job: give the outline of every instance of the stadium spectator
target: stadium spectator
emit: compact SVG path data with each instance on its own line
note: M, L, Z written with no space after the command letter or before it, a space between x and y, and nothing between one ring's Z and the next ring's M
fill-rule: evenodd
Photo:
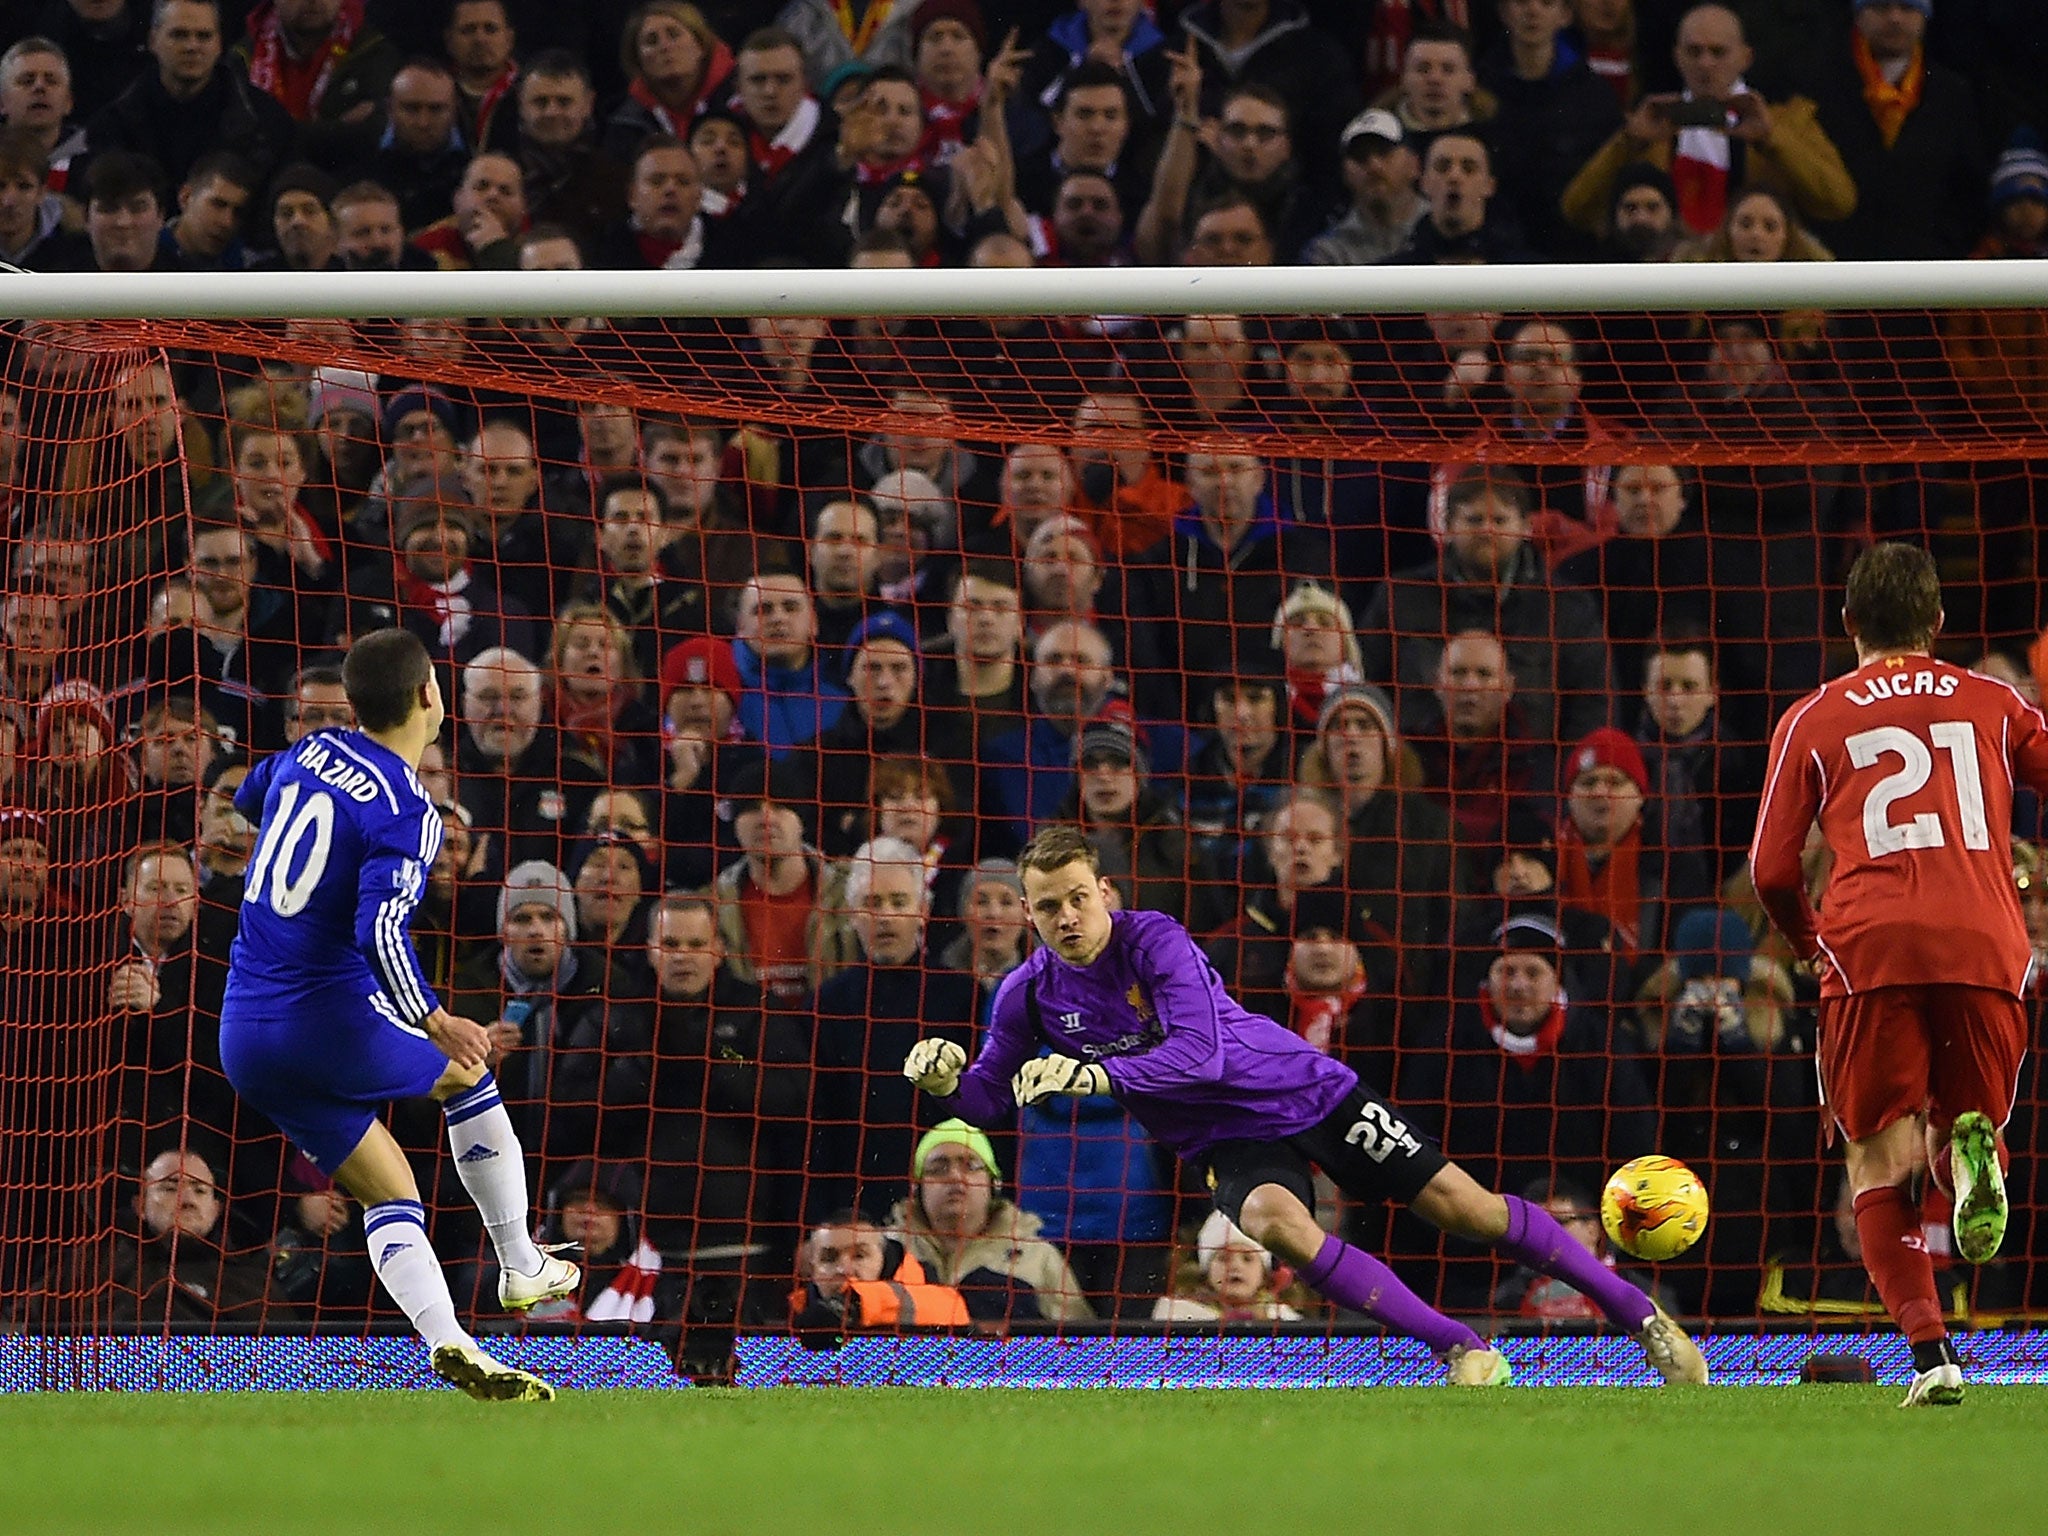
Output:
M1140 396L1122 389L1092 389L1073 410L1072 423L1078 441L1070 456L1077 488L1073 512L1090 526L1105 557L1120 562L1154 546L1171 533L1176 518L1189 506L1188 494L1146 444L1147 410Z
M442 845L428 871L426 885L413 926L414 942L429 980L444 996L455 984L455 979L476 964L478 954L495 951L495 889L479 876L489 851L472 831L470 813L458 801L432 790L445 827Z
M1350 683L1327 694L1318 718L1315 739L1301 756L1299 782L1331 796L1340 812L1348 850L1344 883L1353 900L1375 1007L1384 1009L1397 1000L1432 996L1441 982L1438 957L1451 929L1451 907L1456 885L1451 821L1447 812L1418 787L1413 753L1402 744L1386 695L1368 685Z
M1590 592L1603 609L1602 627L1614 651L1614 676L1631 682L1640 676L1648 644L1660 631L1690 627L1711 628L1719 597L1712 577L1714 563L1703 526L1697 481L1689 469L1671 465L1632 464L1615 467L1607 488L1614 531L1597 545L1570 558L1555 569L1557 581Z
M1601 236L1617 176L1629 164L1643 160L1673 174L1680 223L1694 235L1708 235L1722 223L1731 194L1749 184L1765 185L1788 196L1804 217L1817 222L1844 219L1856 208L1857 185L1818 118L1813 101L1799 94L1773 103L1752 89L1745 76L1755 59L1737 12L1718 3L1689 7L1679 23L1673 56L1684 88L1681 93L1648 93L1637 98L1625 121L1581 168L1562 194L1561 209L1569 223ZM1717 120L1710 103L1724 107Z
M469 160L451 195L451 212L417 232L411 242L414 248L428 254L440 270L511 269L518 265L517 237L529 222L523 170L516 158L495 150L478 153Z
M0 695L17 710L33 707L60 678L70 649L67 618L61 598L30 581L17 587L0 600Z
M187 271L241 270L249 261L241 236L244 211L255 189L249 171L231 151L212 152L197 161L177 193L178 214L162 231L159 261L173 269Z
M1849 37L1825 52L1813 74L1816 123L1837 148L1856 190L1855 207L1844 220L1825 222L1815 213L1816 233L1842 260L1957 258L1967 254L1979 231L1981 208L1977 193L1990 164L1975 84L1924 49L1931 0L1857 0Z
M704 897L672 892L659 899L649 917L646 952L653 985L645 997L617 1001L605 1016L601 1048L581 1051L572 1070L600 1107L594 1127L603 1156L648 1161L647 1234L659 1247L675 1253L745 1244L788 1231L798 1217L792 1178L799 1164L807 1099L809 1042L799 1019L765 1005L759 989L737 977L728 964L713 904Z
M1499 189L1489 142L1474 131L1456 127L1434 135L1423 155L1419 186L1426 208L1405 242L1386 260L1395 264L1500 264L1534 260L1520 233L1493 204Z
M347 0L271 0L255 6L247 16L246 35L233 49L254 88L270 94L294 121L302 125L354 125L372 120L402 61L399 50Z
M80 271L129 272L160 270L166 266L162 243L167 204L161 169L147 154L110 150L95 156L85 175L86 212L84 245L71 245L67 264Z
M1620 123L1623 115L1612 91L1593 74L1567 33L1574 15L1570 0L1503 0L1498 7L1506 35L1477 63L1476 77L1498 105L1489 124L1505 206L1535 249L1555 259L1583 253L1588 242L1565 224L1558 204L1566 186Z
M692 123L714 106L722 88L729 84L734 68L733 51L714 31L698 7L683 0L650 0L634 9L621 32L618 63L628 82L625 95L605 121L604 148L611 158L623 164L635 156L641 143L657 134L679 136L690 131Z
M1479 436L1514 446L1542 444L1584 456L1578 464L1536 466L1529 474L1536 501L1531 530L1550 568L1597 541L1612 527L1606 509L1611 460L1626 434L1587 404L1584 391L1591 349L1587 340L1566 324L1534 318L1506 322L1501 329L1498 383L1476 389L1468 399L1479 417Z
M347 699L339 665L326 663L314 663L302 667L294 673L282 703L283 734L286 745L294 745L307 734L323 729L352 730L356 724L353 708Z
M103 1236L90 1253L78 1255L74 1269L49 1275L30 1297L23 1321L35 1328L103 1322L145 1324L237 1324L288 1320L292 1311L271 1289L267 1252L227 1248L226 1204L209 1161L197 1151L171 1148L153 1155L142 1170L140 1186L116 1228ZM67 1302L87 1308L78 1318L67 1315Z
M956 1288L966 1300L969 1316L986 1321L1007 1321L1020 1315L1055 1320L1087 1321L1095 1316L1079 1281L1060 1250L1040 1236L1041 1222L1003 1196L993 1144L983 1132L951 1119L929 1130L917 1143L911 1163L912 1193L892 1209L888 1223L936 1281Z
M1944 326L1948 362L1973 408L1990 416L2008 415L2017 410L2037 409L2048 396L2048 348L2041 339L2048 326L2032 312L1963 310L1952 313ZM2022 131L1999 156L1989 180L1989 226L1971 254L1978 259L2038 258L2048 247L2048 159L2031 133Z
M463 449L457 472L475 512L479 565L489 565L498 588L534 614L553 612L566 602L578 576L593 564L586 521L557 515L542 503L541 465L531 427L499 415L485 420Z
M121 880L119 929L105 985L105 1008L117 1018L117 1047L122 1061L120 1159L124 1166L140 1166L141 1138L163 1136L170 1127L227 1169L235 1135L235 1097L221 1069L218 1030L226 980L226 944L233 932L233 909L202 912L193 856L184 844L144 842L126 857Z
M1237 920L1210 940L1204 948L1221 973L1276 1020L1289 1014L1284 984L1299 903L1315 890L1344 902L1343 883L1348 860L1344 824L1339 811L1321 791L1295 787L1274 805L1257 834L1246 838L1246 851L1239 873L1241 906ZM1338 932L1349 934L1353 927L1347 914L1330 914L1327 905L1314 909L1339 921Z
M821 798L823 847L834 856L843 856L867 837L870 799L863 794L878 763L887 758L922 759L949 782L943 797L950 813L953 799L950 774L972 775L971 747L955 715L929 709L920 702L920 660L914 630L901 616L883 609L864 622L849 639L848 686L853 698L839 720L816 740L815 769ZM913 839L923 849L930 839Z
M1599 256L1608 261L1653 263L1669 259L1685 232L1677 213L1677 189L1668 171L1647 162L1633 162L1617 174L1606 211L1605 234L1598 247Z
M1607 1025L1569 998L1561 984L1561 935L1553 919L1541 913L1516 912L1494 932L1491 961L1475 987L1459 989L1447 1041L1440 1021L1405 1027L1398 1100L1441 1138L1445 1151L1479 1178L1481 1168L1518 1188L1541 1177L1603 1182L1607 1168L1652 1150L1656 1133L1655 1110L1637 1058L1610 1041Z
M835 142L835 122L805 83L810 34L802 42L782 26L760 28L744 37L738 49L735 71L736 100L748 131L753 160L746 201L759 228L775 231L781 251L824 267L842 266L849 240L835 219L848 187ZM908 46L902 30L909 13L893 12L877 33L892 55ZM820 0L792 0L792 4L820 18L825 14ZM833 66L811 70L810 83L820 85Z
M734 834L741 855L720 871L715 882L720 935L731 967L740 979L759 984L772 1000L784 1006L800 1001L851 958L852 936L845 923L845 871L827 862L814 846L815 786L796 764L755 759L736 770L728 793Z
M659 714L646 700L644 685L634 666L632 635L606 610L598 605L571 603L558 612L549 647L552 693L549 718L563 737L564 750L585 760L601 782L618 787L651 787L661 778Z
M1192 1269L1177 1276L1173 1293L1157 1299L1150 1316L1159 1322L1213 1322L1224 1325L1301 1320L1302 1313L1278 1295L1285 1283L1276 1273L1274 1256L1242 1233L1221 1211L1212 1211L1200 1228Z
M1516 692L1533 737L1573 741L1604 721L1608 711L1607 661L1596 609L1590 597L1548 581L1530 537L1531 495L1526 481L1513 472L1478 465L1455 473L1444 495L1443 552L1436 562L1395 573L1374 597L1359 626L1366 680L1393 688L1402 720L1411 736L1428 710L1421 690L1432 682L1447 637L1473 628L1499 634L1507 650Z
M733 653L743 687L738 714L742 734L779 755L811 742L839 721L849 697L816 643L817 617L814 602L801 577L770 571L752 578L741 591Z
M492 856L505 868L536 860L552 864L562 858L562 838L586 819L590 799L606 785L584 758L566 748L558 731L544 721L544 679L538 667L521 653L501 646L480 651L462 665L455 761L461 797L479 834L492 839Z
M424 228L450 213L454 193L473 151L457 120L458 89L453 74L437 60L416 58L407 62L393 78L385 109L385 121L366 160L361 163L367 181L388 191L397 205L401 233Z
M0 132L0 259L26 270L63 270L79 265L78 241L62 230L63 207L58 197L45 191L46 166L41 152L23 135L11 130Z
M627 173L623 164L599 147L595 114L596 100L586 65L574 55L561 50L549 50L533 57L519 80L517 151L529 211L534 223L556 225L571 231L583 247L591 247L625 214Z
M1123 908L1166 911L1198 933L1221 924L1227 912L1206 847L1191 839L1176 804L1151 784L1145 747L1125 713L1108 713L1089 722L1075 739L1075 785L1051 819L1081 827L1101 859L1101 875L1116 887Z
M683 141L659 134L644 141L632 159L623 189L624 219L611 218L596 238L593 262L597 268L625 270L689 269L723 264L708 257L709 240L714 228L703 219L703 187L696 159Z
M15 793L36 815L57 869L68 872L67 882L88 896L112 896L122 860L140 836L136 772L131 756L122 748L106 695L89 683L75 679L57 684L36 702L32 742L17 743L28 762L16 771Z
M1455 633L1442 650L1431 696L1417 705L1413 724L1402 733L1420 761L1424 791L1444 807L1450 817L1456 886L1461 890L1488 889L1495 854L1503 845L1528 846L1543 841L1551 738L1528 727L1505 646L1496 634L1472 628Z
M566 1242L579 1249L583 1273L581 1291L528 1309L535 1320L645 1324L674 1311L673 1285L664 1279L662 1255L642 1233L643 1190L641 1174L633 1163L578 1162L555 1180L542 1203L539 1236L542 1243Z
M1286 703L1286 687L1275 656L1266 649L1263 637L1256 637L1238 648L1231 662L1191 687L1191 701L1202 704L1212 725L1189 759L1187 797L1189 824L1198 839L1220 856L1240 838L1259 829L1292 783L1300 741Z
M203 915L209 919L226 917L231 923L244 898L246 875L255 846L257 826L234 808L233 797L250 770L247 761L223 760L211 764L200 806L195 863L199 890L203 899ZM232 935L221 935L224 942Z
M959 888L973 845L973 821L953 790L953 773L971 774L969 766L915 757L875 758L867 773L868 794L862 829L871 837L897 837L919 852L929 895L927 910L941 913L941 925L928 946L936 950L951 931L942 920L957 904Z
M1398 82L1375 99L1374 106L1390 111L1423 142L1418 147L1425 149L1436 134L1456 129L1488 127L1498 106L1491 92L1480 86L1476 75L1472 38L1468 32L1442 18L1418 26L1401 53Z
M508 139L515 114L503 111L508 102L516 98L520 71L515 53L517 40L507 0L452 0L442 34L443 51L454 69L458 126L465 142L476 150L500 148Z
M1297 893L1286 934L1289 944L1282 978L1287 1006L1282 1016L1293 1031L1318 1049L1344 1060L1369 1084L1388 1084L1394 1075L1396 998L1378 992L1350 918L1343 890L1330 886L1315 886Z
M1040 522L1023 549L1022 583L1033 632L1047 624L1070 620L1093 623L1107 634L1121 629L1121 623L1104 610L1103 603L1115 604L1118 593L1104 590L1109 578L1104 568L1100 548L1085 521L1063 513ZM1116 645L1120 653L1129 654L1127 641Z
M304 161L286 165L271 179L262 204L261 232L268 235L269 254L260 254L248 264L251 270L279 270L301 272L322 272L342 269L336 222L329 205L339 189L331 175Z
M1285 667L1289 718L1296 729L1313 730L1321 717L1323 703L1333 689L1362 682L1362 657L1349 607L1328 588L1314 583L1297 584L1273 614L1272 645Z
M1239 86L1262 85L1298 108L1297 138L1307 174L1313 183L1330 177L1340 128L1364 105L1347 63L1348 50L1313 21L1313 10L1293 0L1203 0L1179 13L1177 32L1182 68L1198 72L1199 100L1186 111L1175 93L1175 123L1198 114L1205 119L1217 117L1227 92Z
M1017 134L1015 174L1018 199L1031 214L1043 218L1054 215L1060 190L1068 176L1089 173L1108 182L1120 213L1143 205L1150 180L1147 173L1148 147L1132 136L1151 137L1133 126L1139 114L1154 118L1168 108L1168 95L1163 88L1142 107L1131 80L1114 65L1099 59L1085 59L1052 86L1050 99L1042 95L1048 132L1035 132L1029 123L1012 123Z
M229 150L243 158L260 181L280 163L293 142L295 125L279 103L223 57L222 10L218 0L157 0L152 9L147 45L155 64L89 119L88 144L95 157L119 150L150 155L173 184L182 184L197 161L212 149Z
M578 1117L574 1083L561 1080L571 1043L601 1020L607 1004L607 961L602 951L579 942L577 906L571 884L554 863L535 859L511 867L497 898L497 947L481 951L458 977L448 1002L450 1011L488 1024L490 1039L489 1066L526 1145L543 1157L573 1160L580 1145L587 1157L587 1122Z
M575 912L581 930L609 953L634 948L647 942L647 904L655 892L655 870L646 850L630 839L599 834L576 844L566 869L575 890Z
M1643 709L1635 734L1655 797L1664 808L1665 841L1674 852L1699 849L1716 889L1733 872L1748 847L1762 775L1755 748L1734 738L1721 710L1714 646L1704 632L1675 626L1646 647L1643 677Z
M635 472L608 473L597 481L593 499L598 509L597 561L594 570L584 573L578 585L580 601L597 601L628 633L636 671L643 677L655 676L667 651L704 627L704 591L702 585L663 579L662 559L676 532L665 519L662 500L650 482Z
M990 857L978 861L960 881L957 916L961 932L939 953L940 964L973 975L978 990L977 1021L983 1018L1003 977L1023 962L1033 938L1023 904L1021 881L1012 860Z
M739 740L735 727L742 684L728 642L702 636L671 648L663 659L660 680L667 761L661 804L661 836L666 886L673 889L700 890L709 886L719 867L717 793L739 769L760 756L760 746Z
M921 1264L898 1237L887 1235L862 1212L848 1209L831 1214L813 1228L797 1254L796 1287L789 1296L790 1322L800 1341L833 1348L848 1328L959 1327L970 1321L965 1302L956 1289L930 1283Z
M500 591L491 569L473 557L482 540L465 508L449 505L431 492L402 499L394 508L395 562L389 565L366 564L351 572L347 606L347 632L357 635L397 623L418 635L441 667L461 667L488 651L506 647L524 657L541 654L537 617L517 595Z
M1086 723L1097 716L1111 695L1114 681L1110 643L1098 628L1070 621L1050 627L1040 635L1032 650L1029 710L1013 727L985 735L976 749L983 768L983 851L1005 851L1021 845L1030 829L1052 818L1073 782L1074 745Z
M1328 578L1328 540L1282 522L1273 502L1266 464L1253 453L1196 451L1186 458L1187 485L1194 504L1177 519L1171 537L1132 560L1127 602L1131 613L1156 621L1136 627L1132 657L1141 708L1159 718L1192 720L1200 699L1195 679L1222 675L1233 656L1264 647L1274 614L1295 582Z
M49 179L52 211L59 207L58 193L68 179L72 161L81 157L86 144L82 128L72 119L77 103L71 62L63 47L46 35L28 35L0 54L0 121L24 158L37 160L41 173L36 176L38 191ZM107 99L88 97L89 102Z
M1351 202L1344 215L1305 246L1300 260L1313 265L1366 265L1381 262L1403 248L1429 210L1416 185L1421 163L1400 118L1383 108L1372 108L1356 116L1344 129L1340 140L1343 181Z
M921 1035L935 1032L965 1045L971 1037L978 1001L971 977L930 963L926 946L930 894L922 851L897 837L879 836L859 846L847 862L842 900L862 958L819 985L816 1001L815 1081L805 1207L825 1211L840 1203L879 1207L887 1199L930 1117L899 1069L902 1058Z
M858 63L870 71L885 64L906 69L912 62L911 33L921 7L916 4L899 10L891 5L877 9L872 1L856 10L840 11L820 0L789 0L776 15L776 22L801 55L801 65L813 87L823 94L826 82L848 65Z
M846 655L832 670L842 677L851 660L850 639L871 615L881 557L878 520L874 507L860 500L834 500L819 508L811 517L811 533L806 550L806 562L816 621L815 643L824 651Z
M1635 740L1613 727L1600 727L1576 743L1565 756L1559 787L1565 810L1556 830L1557 887L1560 907L1592 913L1612 928L1615 950L1632 961L1662 953L1674 913L1690 903L1709 899L1713 889L1704 848L1671 846L1666 842L1665 805L1649 802L1650 780Z

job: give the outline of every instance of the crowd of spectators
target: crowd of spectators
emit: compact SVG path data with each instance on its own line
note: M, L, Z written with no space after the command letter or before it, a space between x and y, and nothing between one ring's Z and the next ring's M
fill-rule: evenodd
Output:
M372 351L381 370L189 352L95 356L76 335L10 326L0 378L0 1111L0 1311L155 1318L333 1317L370 1301L358 1211L227 1089L215 1040L226 962L258 832L232 806L252 759L352 721L337 662L348 636L406 625L444 667L451 724L419 770L447 825L414 935L447 1006L486 1024L549 1231L592 1255L572 1317L757 1322L785 1316L790 1288L914 1274L980 1318L1289 1319L1288 1284L1110 1100L1052 1101L995 1136L944 1133L898 1070L918 1037L973 1041L996 987L1033 945L1012 856L1039 826L1078 823L1122 903L1178 916L1238 993L1397 1098L1475 1174L1582 1222L1609 1166L1654 1147L1706 1171L1720 1212L1700 1253L1661 1277L1673 1306L1731 1315L1843 1300L1810 1054L1814 985L1775 948L1744 877L1768 725L1829 667L1829 589L1860 540L1972 531L1950 625L1971 659L2033 687L2014 642L2035 633L2033 464L1960 466L1939 484L1905 466L1644 462L1644 442L1795 439L1885 408L2019 421L2048 401L2039 316L1871 319L1803 312L1578 323L1528 315L1263 319L292 322L281 350ZM0 17L0 262L36 271L637 270L1864 259L2048 255L2048 37L2006 8L1948 0L1682 6L1665 0L1019 0L584 0L21 0ZM1557 1297L1371 1210L1325 1210L1450 1305L1556 1316ZM1967 1305L2048 1305L2023 1174L2020 1230ZM485 1250L456 1190L435 1239L487 1297ZM400 1137L452 1192L433 1106L396 1108ZM1407 435L1461 451L1347 459L1330 441ZM2048 951L2039 854L2020 845L2031 931ZM644 403L697 388L731 409L685 416ZM1314 453L1259 449L1300 428Z

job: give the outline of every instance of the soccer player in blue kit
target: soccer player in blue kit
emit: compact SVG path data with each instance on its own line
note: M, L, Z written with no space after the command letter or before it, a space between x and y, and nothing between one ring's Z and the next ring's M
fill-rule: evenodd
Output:
M414 773L423 749L438 736L446 715L435 670L421 641L396 627L364 635L349 648L342 674L359 730L322 729L254 766L235 796L235 808L261 828L247 874L222 1016L220 1046L226 1074L240 1096L272 1119L309 1158L361 1203L369 1256L379 1280L430 1346L435 1372L479 1400L551 1400L551 1385L491 1358L458 1323L445 1277L428 1241L418 1189L407 1159L377 1113L391 1100L429 1095L441 1102L462 1183L477 1205L500 1259L499 1300L512 1311L576 1291L580 1268L532 1241L523 1151L485 1063L489 1039L484 1027L443 1010L422 972L407 929L444 835L442 819Z
M1078 830L1058 826L1039 833L1018 859L1029 914L1043 944L998 990L981 1052L970 1067L960 1046L938 1038L918 1042L904 1064L905 1075L967 1122L984 1127L1054 1095L1113 1095L1163 1146L1205 1167L1216 1207L1324 1296L1427 1344L1446 1363L1451 1384L1489 1386L1509 1380L1507 1360L1477 1334L1418 1298L1382 1261L1323 1231L1313 1217L1312 1164L1355 1199L1397 1199L1445 1232L1482 1244L1582 1291L1620 1329L1633 1335L1666 1383L1704 1383L1709 1372L1699 1348L1642 1290L1622 1279L1567 1233L1541 1206L1486 1190L1408 1125L1398 1110L1361 1085L1355 1073L1278 1024L1239 1006L1182 925L1162 913L1114 910L1093 849Z

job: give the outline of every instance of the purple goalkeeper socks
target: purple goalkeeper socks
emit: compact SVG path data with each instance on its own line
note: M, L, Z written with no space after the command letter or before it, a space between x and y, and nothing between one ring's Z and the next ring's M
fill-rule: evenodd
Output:
M1300 1271L1303 1282L1331 1301L1368 1315L1391 1330L1422 1341L1441 1357L1456 1345L1479 1350L1487 1345L1468 1327L1440 1313L1417 1297L1382 1261L1330 1235L1314 1259Z
M1632 1334L1640 1330L1654 1312L1653 1302L1645 1293L1619 1276L1573 1237L1543 1208L1512 1194L1504 1196L1508 1211L1508 1230L1495 1247L1530 1268L1567 1283L1595 1302L1614 1326Z

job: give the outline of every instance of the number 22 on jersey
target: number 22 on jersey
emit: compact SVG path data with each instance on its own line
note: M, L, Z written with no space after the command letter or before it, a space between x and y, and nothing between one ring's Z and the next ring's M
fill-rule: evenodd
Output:
M1890 723L1849 736L1843 743L1852 766L1864 770L1896 756L1899 766L1872 785L1863 804L1862 824L1869 856L1873 859L1904 851L1945 847L1949 834L1939 813L1925 810L1900 823L1890 820L1892 804L1925 788L1936 770L1935 750L1946 756L1954 786L1962 847L1973 851L1991 848L1975 729L1964 720L1934 722L1927 727L1927 741L1907 727Z
M276 916L289 918L304 909L323 876L330 856L334 821L334 806L331 797L318 789L306 794L301 805L302 784L289 781L280 792L275 813L267 819L246 880L244 903L265 900ZM291 871L309 837L312 843L294 877Z

